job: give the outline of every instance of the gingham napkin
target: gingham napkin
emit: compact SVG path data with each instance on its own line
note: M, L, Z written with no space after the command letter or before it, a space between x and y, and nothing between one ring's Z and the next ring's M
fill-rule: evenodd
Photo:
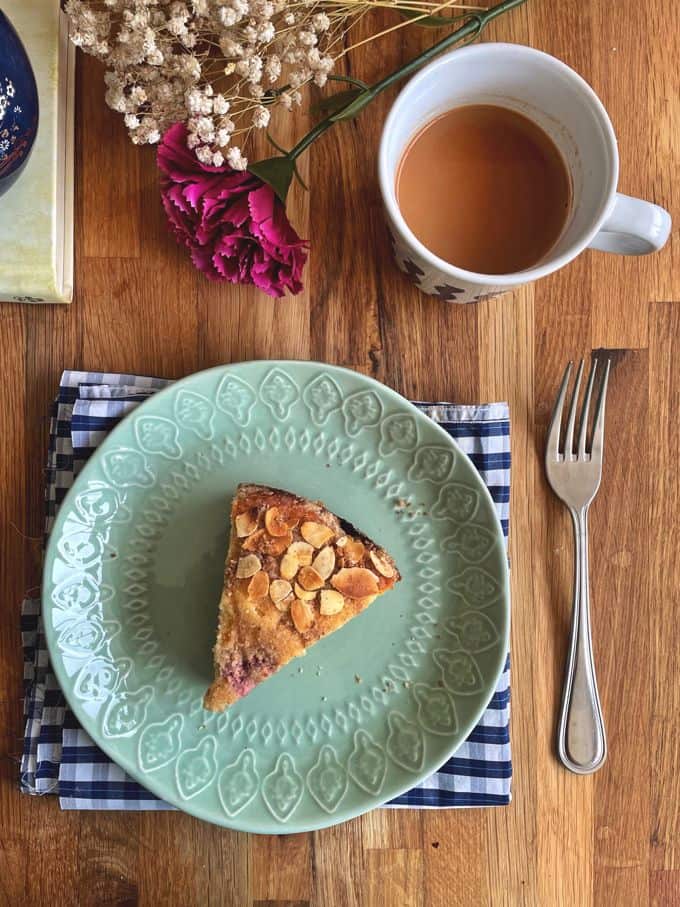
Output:
M39 598L23 601L21 622L24 653L25 716L26 722L21 768L21 790L34 795L59 794L62 809L172 809L128 776L100 750L78 724L64 698L50 667L41 619ZM46 537L51 529L56 512L74 479L89 456L119 420L155 391L170 383L163 379L94 372L65 371L51 415L46 494ZM407 807L447 807L503 805L509 803L512 771L509 732L509 659L496 691L478 726L456 753L438 771L416 787L385 805ZM416 403L421 410L444 427L471 458L492 494L507 543L510 477L509 412L505 403L474 406Z

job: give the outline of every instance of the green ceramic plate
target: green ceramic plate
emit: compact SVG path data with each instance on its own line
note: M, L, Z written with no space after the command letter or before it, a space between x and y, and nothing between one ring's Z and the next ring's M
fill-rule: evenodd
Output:
M53 668L77 718L99 746L133 777L163 799L200 818L239 829L267 833L298 832L337 823L384 803L434 772L469 734L491 697L507 653L509 618L507 570L501 531L490 496L472 464L443 430L389 388L352 371L309 362L253 362L212 369L181 380L150 398L116 428L87 463L59 511L47 550L43 595L45 626ZM230 499L239 481L269 484L320 500L385 546L396 559L404 580L341 630L319 643L221 716L202 710L202 697L212 675L211 656L227 541Z

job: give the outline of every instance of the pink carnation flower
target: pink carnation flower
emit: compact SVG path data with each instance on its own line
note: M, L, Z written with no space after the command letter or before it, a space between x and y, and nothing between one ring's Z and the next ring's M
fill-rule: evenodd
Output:
M193 264L212 280L226 280L232 283L253 284L270 296L282 297L287 289L294 295L302 290L301 275L307 256L307 243L299 237L288 221L284 206L269 185L247 171L237 171L226 165L219 167L202 164L186 146L187 131L184 123L175 123L164 135L158 150L158 165L162 173L161 182L162 201L171 227L178 241L189 247Z

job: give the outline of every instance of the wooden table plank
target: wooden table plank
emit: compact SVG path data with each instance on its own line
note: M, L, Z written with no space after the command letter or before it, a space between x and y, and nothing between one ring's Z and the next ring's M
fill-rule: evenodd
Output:
M0 904L216 904L240 907L361 907L374 904L598 907L608 902L669 907L680 901L680 695L678 685L680 554L679 428L680 246L677 235L660 255L628 260L591 252L539 284L475 306L459 307L422 296L393 268L374 173L381 124L397 90L388 91L364 116L327 134L300 163L312 193L294 187L289 212L300 234L313 239L303 293L294 300L271 301L251 289L214 285L193 270L165 228L152 150L131 147L118 117L104 107L100 69L81 57L78 84L76 221L77 293L73 307L0 306L3 381L0 387L0 577L4 605L0 622ZM43 467L48 425L47 410L63 367L102 368L176 377L223 362L266 357L313 358L355 367L414 397L474 401L507 399L512 409L512 516L511 520L513 804L498 810L377 811L336 828L289 838L248 836L206 825L180 813L61 813L55 800L23 797L16 789L16 742L22 730L18 600L39 578ZM592 82L608 107L619 134L623 190L655 199L679 217L680 113L677 96L678 8L665 0L563 3L533 0L492 27L486 38L524 42L560 56ZM571 605L571 526L543 476L542 450L549 414L564 364L601 346L617 350L608 410L606 475L593 512L591 566L595 644L610 745L610 760L593 779L568 775L554 758L554 740ZM434 40L434 33L410 29L348 60L352 73L373 80ZM304 130L306 115L299 113L277 126L276 138L288 145Z
M654 615L648 590L649 516L645 506L650 494L649 475L634 458L619 455L632 442L637 449L648 449L653 429L648 408L648 351L633 351L616 356L613 361L606 430L606 466L600 491L591 510L590 522L599 569L591 581L593 628L603 710L607 718L608 756L607 773L595 775L594 806L594 899L596 904L608 899L625 904L627 899L642 907L648 903L648 845L650 826L649 762L640 758L640 741L651 739L650 628ZM630 714L628 703L635 703L635 717ZM607 531L615 518L616 533Z
M651 734L647 748L650 762L650 860L652 869L669 872L676 881L680 879L680 774L677 770L680 760L680 689L677 682L680 646L678 615L680 607L680 522L677 515L680 504L680 474L674 465L680 445L680 370L677 363L677 345L680 334L680 303L657 303L650 308L649 393L650 434L654 442L651 446L649 522L650 532L649 597L651 609L649 658L651 670ZM660 898L673 887L657 878L654 882L655 897Z

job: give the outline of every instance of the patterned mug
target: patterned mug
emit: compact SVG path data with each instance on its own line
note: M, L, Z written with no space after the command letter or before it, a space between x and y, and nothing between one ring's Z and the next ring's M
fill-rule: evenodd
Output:
M384 124L379 153L379 181L396 263L422 291L456 303L474 302L508 291L558 270L587 248L632 255L644 254L659 250L668 239L672 221L667 211L652 203L617 193L619 162L616 138L608 114L594 91L576 72L554 57L520 44L482 43L445 54L419 72L399 94ZM423 126L452 107L475 103L497 105L515 110L534 120L553 140L570 168L573 191L571 210L559 240L537 265L517 273L498 275L474 273L452 265L429 251L410 230L397 205L395 181L399 162L411 139Z

